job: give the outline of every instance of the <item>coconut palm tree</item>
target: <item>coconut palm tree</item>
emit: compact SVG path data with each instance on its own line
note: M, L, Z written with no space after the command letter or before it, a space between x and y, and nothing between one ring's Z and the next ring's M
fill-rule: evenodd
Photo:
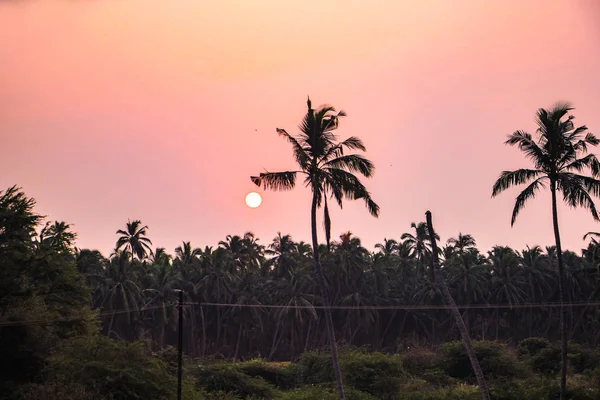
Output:
M148 227L142 224L140 220L136 220L132 221L127 221L126 230L117 230L117 234L121 235L118 239L116 245L117 251L124 247L131 255L132 262L135 255L139 260L144 259L147 255L152 253L151 245L152 245L151 240L146 237Z
M516 198L510 225L513 226L519 213L529 199L534 198L538 191L549 184L552 200L552 212L555 240L558 258L558 270L559 294L561 305L560 327L562 347L562 362L560 399L565 399L567 359L567 332L565 327L564 288L564 270L557 209L557 192L561 192L565 203L572 207L582 207L590 211L595 220L600 220L592 196L600 196L600 180L596 179L600 174L600 163L594 154L587 154L588 146L597 146L600 142L592 133L588 132L585 125L575 128L572 115L566 116L573 109L568 103L559 103L549 110L539 109L537 113L537 140L531 134L519 130L510 135L505 144L518 147L533 163L533 168L502 172L493 187L492 198L514 185L529 184ZM589 169L592 176L580 174Z
M476 242L472 235L468 234L463 234L459 232L458 236L455 238L451 238L447 240L447 245L452 247L455 252L461 254L467 250L476 247Z
M401 234L401 239L410 246L412 251L411 255L418 261L418 269L417 274L423 274L425 269L426 262L426 258L431 256L431 239L429 236L428 228L426 222L421 222L417 224L413 222L410 227L414 229L415 234L407 233L409 232ZM434 282L433 269L431 269L431 281ZM439 235L434 238L440 240Z
M278 190L290 190L295 187L297 175L304 175L304 185L312 190L311 218L313 254L316 276L326 308L330 305L321 264L319 259L316 215L318 208L324 205L325 234L328 243L331 227L327 204L327 196L333 197L341 208L344 198L352 200L363 199L369 211L375 217L379 215L379 207L372 199L370 193L354 173L358 173L367 178L373 176L374 168L372 162L358 154L345 154L345 150L356 150L367 151L363 143L358 137L351 137L338 142L335 133L339 123L339 118L346 115L343 111L337 112L334 107L326 105L314 110L309 97L307 101L307 112L300 125L300 133L294 137L283 129L277 129L278 134L290 142L293 148L294 158L300 169L280 172L265 172L251 178L252 182L265 189ZM337 354L335 335L331 313L326 310L326 324L332 350L332 356L340 398L344 398L343 388Z

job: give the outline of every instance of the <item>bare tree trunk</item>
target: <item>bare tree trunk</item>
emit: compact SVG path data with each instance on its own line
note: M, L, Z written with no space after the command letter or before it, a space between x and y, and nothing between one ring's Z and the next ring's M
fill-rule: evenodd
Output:
M236 360L238 359L239 347L241 340L242 332L242 328L243 324L241 322L238 329L238 331L235 350L234 354L233 359Z
M560 306L560 325L561 347L561 376L560 399L565 400L566 398L566 385L567 363L567 331L565 326L566 314L566 310L564 306L564 271L562 259L562 252L558 221L556 194L556 182L551 179L552 208L553 222L557 256L558 261L559 277L558 275Z
M313 319L309 320L308 328L307 330L305 343L304 348L304 352L307 352L308 350L310 333L312 325L312 320Z
M201 305L200 308L201 319L202 327L202 335L201 354L203 358L205 356L206 346L206 328L204 312L204 306Z
M313 256L315 267L315 273L317 281L319 285L325 308L326 324L326 328L331 348L332 360L340 399L345 399L340 366L339 365L337 347L334 327L330 305L329 298L325 284L325 280L320 261L319 256L316 219L317 203L318 199L317 192L313 187L313 197L311 211L312 244L313 248Z
M474 371L483 400L490 400L490 394L482 371L472 346L471 340L466 327L459 311L453 299L440 269L439 264L435 234L432 223L431 211L426 211L426 220L432 247L432 265L437 283L440 285L446 302L450 307L463 341Z

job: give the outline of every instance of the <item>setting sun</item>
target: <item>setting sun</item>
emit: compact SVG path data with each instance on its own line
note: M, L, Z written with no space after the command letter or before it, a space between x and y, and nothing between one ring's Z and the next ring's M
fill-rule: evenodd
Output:
M250 192L252 193L248 193L245 199L245 201L248 207L252 208L256 208L260 206L262 202L262 200L261 195L255 192Z

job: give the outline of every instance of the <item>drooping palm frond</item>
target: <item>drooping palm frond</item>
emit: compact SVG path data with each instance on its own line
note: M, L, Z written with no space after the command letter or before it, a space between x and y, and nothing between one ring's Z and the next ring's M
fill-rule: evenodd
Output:
M597 181L589 192L596 193L600 190L600 182L588 177L567 173L563 173L558 176L557 187L563 194L563 199L565 203L574 208L579 207L589 210L595 220L600 220L594 203L583 182L585 177L586 181L591 179Z
M292 136L285 131L285 129L276 128L276 130L279 135L284 137L292 144L294 155L295 160L302 170L307 170L310 164L309 163L310 158L306 151L300 144L297 139Z
M599 176L600 172L600 163L597 158L595 154L589 154L582 158L576 159L563 167L561 168L565 171L570 171L575 170L581 173L585 168L589 168L591 171L593 176Z
M353 200L363 199L370 214L376 217L379 215L379 206L372 200L369 192L356 176L349 172L336 168L327 168L328 173L326 177L325 183L327 187L333 194L340 207L342 206L342 199L345 198Z
M258 176L252 176L251 179L254 184L266 190L269 189L279 191L292 190L295 186L297 171L285 171L283 172L270 172L262 173Z
M371 177L374 172L374 166L372 162L365 158L359 155L355 154L348 155L344 155L328 161L324 163L325 167L341 169L344 169L350 172L357 172L361 173L364 177Z
M517 196L513 210L511 220L511 226L513 226L520 211L524 206L527 200L534 198L538 190L545 187L544 180L547 178L541 177L534 181L528 186Z
M513 186L522 184L526 183L532 179L536 178L543 173L542 171L529 169L520 169L513 171L503 171L500 176L495 183L493 187L492 197L496 196L505 190Z

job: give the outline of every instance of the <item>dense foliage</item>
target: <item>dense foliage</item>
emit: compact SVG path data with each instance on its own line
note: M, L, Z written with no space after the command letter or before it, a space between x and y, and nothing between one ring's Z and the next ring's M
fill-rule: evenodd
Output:
M134 220L118 233L117 248L108 259L96 250L75 249L75 235L65 223L57 222L39 226L43 218L33 212L35 202L14 186L0 194L0 348L3 359L0 380L0 399L174 399L176 384L175 328L177 289L185 292L184 322L185 360L184 399L281 398L285 399L336 398L330 354L318 351L327 345L319 316L321 300L314 280L310 246L281 233L266 247L253 235L229 236L215 248L198 249L185 242L176 249L174 258L161 249L151 250L147 227ZM466 399L479 397L463 345L453 341L459 337L431 274L431 252L426 226L420 222L398 240L385 240L371 253L350 233L342 234L328 252L326 246L319 247L334 308L333 314L338 337L348 346L362 346L362 349L345 348L339 356L349 399ZM472 236L461 234L448 240L442 251L443 270L474 339L497 339L508 344L477 340L474 345L494 399L547 399L557 395L561 355L557 332L556 251L534 247L519 251L499 246L481 255ZM582 299L597 301L599 244L593 239L581 255L566 251L567 291L571 309L569 324L573 339L569 347L569 391L571 398L596 399L600 385L597 306L578 306Z
M241 236L229 236L216 247L195 248L186 241L176 249L174 258L160 248L141 258L131 256L127 250L117 250L107 259L97 251L81 250L77 251L77 266L92 287L91 305L101 311L103 333L128 340L151 339L160 347L176 344L176 289L185 291L184 336L186 353L197 356L219 354L235 358L263 357L273 360L295 359L304 352L326 345L319 291L315 281L310 246L281 233L266 247L251 232ZM418 223L399 240L386 239L372 252L363 247L359 239L347 232L333 242L331 253L320 247L329 292L334 306L333 315L337 337L343 343L392 351L410 345L432 345L460 338L444 304L438 285L432 280L429 242L424 223ZM528 247L520 251L498 245L486 253L479 252L471 235L460 234L448 240L442 254L444 274L473 338L502 340L514 344L525 338L538 336L557 340L559 319L556 256L555 248ZM598 307L578 303L599 301L598 244L593 240L581 255L568 251L564 252L567 303L571 312L567 323L572 340L595 347L599 339ZM369 306L384 306L380 310Z

